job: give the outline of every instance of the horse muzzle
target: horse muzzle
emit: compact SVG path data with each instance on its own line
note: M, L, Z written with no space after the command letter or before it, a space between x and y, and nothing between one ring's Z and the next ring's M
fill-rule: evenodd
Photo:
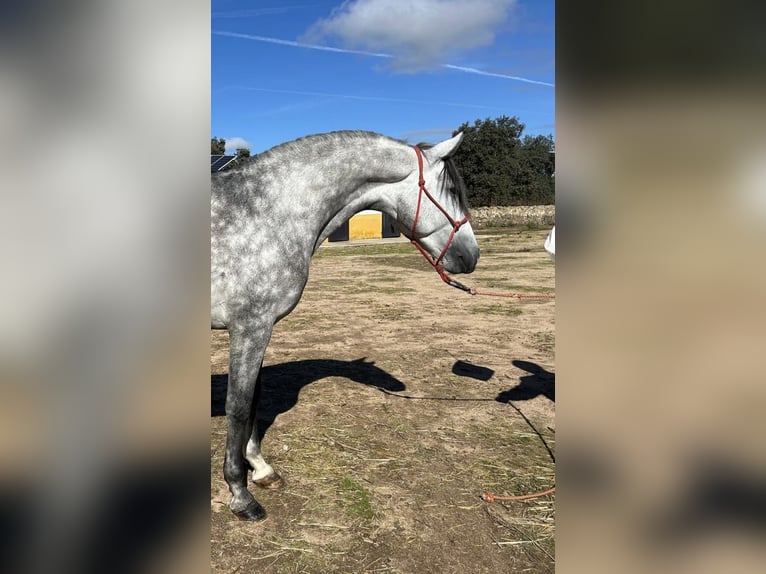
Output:
M474 271L480 256L480 249L472 233L463 234L458 232L451 243L442 260L443 267L446 272L454 274L468 274Z

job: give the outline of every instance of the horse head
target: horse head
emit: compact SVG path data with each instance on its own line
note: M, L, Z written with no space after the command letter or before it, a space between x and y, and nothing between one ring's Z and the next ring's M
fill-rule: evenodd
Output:
M479 249L468 216L468 210L464 185L452 157L463 139L463 133L432 146L424 145L415 146L418 163L417 173L419 193L406 193L402 219L408 224L404 232L417 245L430 256L431 264L440 265L449 273L472 273L479 258Z

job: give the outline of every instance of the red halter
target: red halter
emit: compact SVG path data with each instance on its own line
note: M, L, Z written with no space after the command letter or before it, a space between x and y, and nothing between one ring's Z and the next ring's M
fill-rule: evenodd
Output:
M444 282L449 285L465 291L471 293L473 290L448 276L441 264L442 260L453 240L455 235L462 225L469 221L469 215L458 221L454 220L450 215L429 192L426 187L423 172L423 162L421 150L417 146L413 146L417 156L419 171L419 192L416 210L411 232L411 242L434 268ZM444 215L448 220L452 227L451 233L439 256L435 258L429 254L425 248L415 238L416 229L420 213L422 197L424 193L428 198Z

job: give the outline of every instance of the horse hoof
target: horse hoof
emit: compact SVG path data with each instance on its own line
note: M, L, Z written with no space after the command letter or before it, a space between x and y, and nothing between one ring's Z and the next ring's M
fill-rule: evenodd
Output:
M280 475L273 471L271 474L265 477L258 479L252 481L257 485L262 488L269 490L274 490L282 487L285 483L283 479Z
M265 510L257 501L252 501L244 510L238 511L232 511L240 520L251 521L259 521L265 519L267 515Z

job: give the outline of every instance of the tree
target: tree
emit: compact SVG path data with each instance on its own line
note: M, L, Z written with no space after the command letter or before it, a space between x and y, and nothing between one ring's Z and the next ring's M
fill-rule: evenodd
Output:
M211 155L225 155L225 148L226 142L224 138L217 138L213 137L211 140Z
M521 144L522 160L519 167L517 183L521 188L525 189L525 198L532 204L549 204L554 202L555 181L554 177L555 165L554 143L551 136L525 136Z
M239 160L250 157L251 154L249 149L247 148L237 148L237 152L236 159Z
M522 142L521 136L525 127L517 117L502 116L495 119L476 120L472 126L465 122L453 134L464 132L463 142L455 155L455 161L462 175L468 191L469 202L475 206L542 204L552 203L554 199L553 160L553 140L551 136L526 136Z

